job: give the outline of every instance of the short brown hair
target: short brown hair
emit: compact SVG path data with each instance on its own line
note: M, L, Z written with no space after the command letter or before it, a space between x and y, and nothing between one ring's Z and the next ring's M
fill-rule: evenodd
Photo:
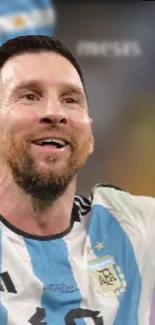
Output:
M27 35L25 36L20 36L9 40L4 43L0 48L0 69L8 59L19 54L32 52L51 51L55 52L61 55L71 62L72 65L74 66L78 73L84 88L86 94L86 91L84 81L83 74L79 65L72 53L57 39L54 37L47 36L43 35Z

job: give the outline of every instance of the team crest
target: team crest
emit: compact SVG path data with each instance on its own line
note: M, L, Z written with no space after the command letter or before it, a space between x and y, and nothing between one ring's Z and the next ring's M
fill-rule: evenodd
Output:
M126 282L124 278L124 275L121 270L120 266L116 265L116 264L113 258L107 255L102 257L96 258L90 261L88 265L89 269L90 278L93 283L98 291L103 295L105 296L114 295L120 295L125 291L126 287Z

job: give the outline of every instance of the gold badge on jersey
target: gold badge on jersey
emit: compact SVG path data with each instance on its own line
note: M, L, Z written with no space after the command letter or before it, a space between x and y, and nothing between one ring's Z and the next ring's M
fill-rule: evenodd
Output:
M106 296L113 295L117 295L117 296L121 294L125 291L126 287L126 282L124 278L124 275L121 270L120 266L116 265L115 261L114 261L113 257L107 255L102 257L96 258L91 260L90 259L88 264L91 283L93 280L93 283L98 291L103 295Z

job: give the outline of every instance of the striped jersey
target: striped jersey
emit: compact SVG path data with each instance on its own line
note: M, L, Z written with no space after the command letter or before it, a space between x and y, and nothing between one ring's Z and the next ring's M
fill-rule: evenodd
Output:
M69 229L60 234L52 236L40 236L27 234L13 226L2 215L0 219L0 325L95 325L151 325L155 324L153 301L153 294L155 278L155 199L142 196L135 196L113 187L99 185L95 186L89 199L79 196L75 197Z

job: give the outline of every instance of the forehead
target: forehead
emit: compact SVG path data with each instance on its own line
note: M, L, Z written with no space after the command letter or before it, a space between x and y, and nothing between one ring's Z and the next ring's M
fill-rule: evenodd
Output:
M56 85L64 82L72 84L79 87L83 89L83 86L81 81L79 75L74 67L69 60L60 55L56 53L50 52L41 52L39 53L26 53L10 58L4 65L1 71L1 80L4 85L12 84L14 86L21 82L35 79L36 80L42 80L42 82L50 83L52 85Z

